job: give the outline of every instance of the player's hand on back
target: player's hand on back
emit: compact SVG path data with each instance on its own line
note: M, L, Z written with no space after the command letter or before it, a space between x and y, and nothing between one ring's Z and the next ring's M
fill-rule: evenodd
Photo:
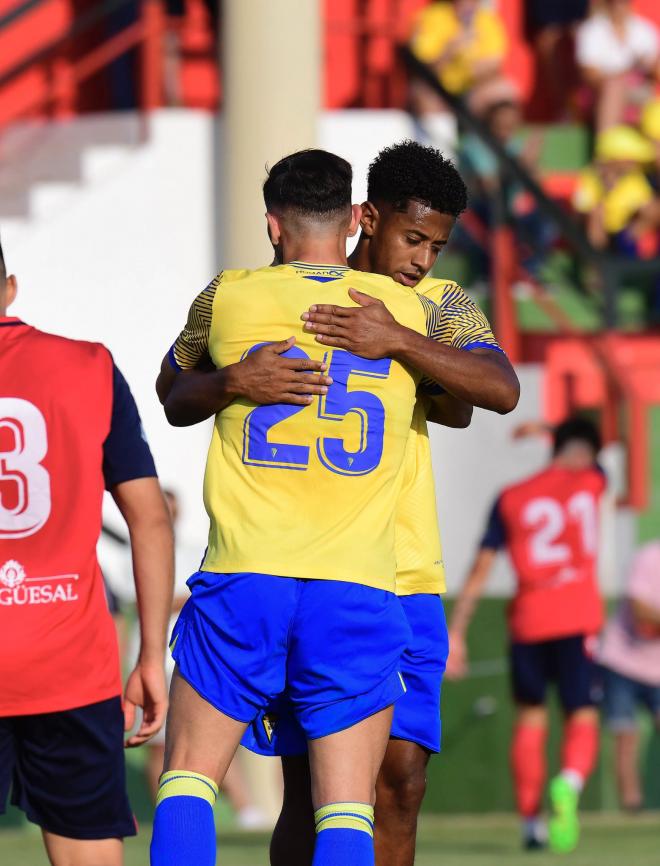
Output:
M450 631L449 640L449 653L447 661L445 674L448 680L456 680L464 678L467 674L468 666L467 648L465 639L460 634L452 634Z
M124 728L127 733L134 727L136 719L136 707L142 707L142 720L137 732L127 739L125 745L130 748L142 745L158 732L164 724L168 706L168 695L163 662L147 663L138 661L137 665L128 677L124 694Z
M266 345L248 355L240 362L234 366L233 373L236 378L236 387L240 395L258 404L272 404L281 403L299 405L309 405L316 395L326 394L333 380L326 375L327 363L307 358L290 358L281 356L295 344L295 338L291 336L288 340Z
M348 293L360 306L354 307L320 304L313 305L302 316L306 330L315 333L317 342L346 350L352 353L368 359L378 359L395 356L402 333L405 329L399 325L382 301L351 288Z

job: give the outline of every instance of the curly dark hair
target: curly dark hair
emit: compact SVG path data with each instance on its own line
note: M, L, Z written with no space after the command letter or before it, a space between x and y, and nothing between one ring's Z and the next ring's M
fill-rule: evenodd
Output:
M350 208L352 200L351 194L352 184L352 168L346 160L330 152L318 149L307 149L284 157L269 170L267 178L263 186L263 193L267 211L277 207L294 210L301 214L324 218Z
M368 200L375 202L387 202L397 209L405 209L410 200L418 201L437 211L457 218L467 208L467 192L465 184L455 166L436 149L410 140L405 140L382 150L370 165L368 175Z

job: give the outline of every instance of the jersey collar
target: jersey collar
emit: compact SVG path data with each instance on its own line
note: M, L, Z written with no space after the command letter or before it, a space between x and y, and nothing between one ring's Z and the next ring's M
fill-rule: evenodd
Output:
M306 279L322 283L331 282L342 278L350 271L350 267L339 265L317 264L296 261L288 263L299 275Z
M0 327L25 326L26 323L16 317L0 316Z
M293 261L288 264L298 270L307 270L315 272L328 271L340 271L345 272L351 269L349 266L326 264L306 263L308 262Z

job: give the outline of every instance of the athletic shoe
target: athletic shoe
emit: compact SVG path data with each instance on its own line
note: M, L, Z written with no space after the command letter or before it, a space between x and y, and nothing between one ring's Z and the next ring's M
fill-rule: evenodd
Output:
M577 847L580 832L579 821L577 810L579 795L573 786L562 776L557 776L550 783L549 792L552 811L552 816L549 822L549 841L551 850L558 853L567 853L572 851Z

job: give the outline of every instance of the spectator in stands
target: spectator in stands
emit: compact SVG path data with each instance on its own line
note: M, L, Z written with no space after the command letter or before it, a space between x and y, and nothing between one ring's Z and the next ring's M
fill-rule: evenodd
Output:
M570 111L569 99L578 81L578 73L575 61L575 28L588 14L589 0L527 0L525 5L526 17L526 29L534 47L535 59L534 91L529 101L527 117L537 122L564 120Z
M487 226L493 222L493 204L495 195L501 191L501 205L504 209L504 215L514 226L520 249L521 262L531 273L536 273L555 236L552 228L539 212L534 202L515 179L509 178L507 172L500 169L497 157L485 141L475 134L470 133L463 137L459 152L461 172L469 187L471 208ZM491 105L486 111L483 119L486 127L493 137L510 155L518 160L532 174L537 174L543 138L537 132L527 135L523 132L521 107L518 101L502 100Z
M581 173L573 198L573 205L576 211L584 216L587 233L592 244L599 249L607 249L635 258L644 257L644 247L649 234L654 235L659 224L658 205L654 191L644 171L645 167L652 163L655 155L653 147L636 129L626 126L614 126L598 134L596 141L595 162Z
M515 87L502 76L502 65L507 49L506 33L500 17L492 10L484 7L479 0L443 0L431 3L420 12L415 22L410 48L418 59L432 67L442 85L449 93L467 98L473 110L481 113L488 104L516 94ZM436 146L455 140L455 124L441 98L424 82L414 81L411 86L411 102L413 111L419 118L424 131Z
M605 723L614 734L616 775L619 801L622 808L635 811L643 806L643 797L639 769L639 754L640 738L637 720L637 709L643 705L651 714L656 726L660 731L660 542L656 541L642 547L635 558L628 578L624 600L606 627L600 648L599 659L604 668L604 701L603 708Z
M649 97L649 87L658 77L660 70L660 41L656 27L652 22L633 13L631 0L603 0L602 6L579 27L577 33L577 61L584 80L593 93L596 130L601 131L615 125L636 120L640 105Z
M641 133L650 141L655 153L654 160L654 175L652 180L656 193L660 192L660 97L649 102L645 107L642 113L641 122Z

